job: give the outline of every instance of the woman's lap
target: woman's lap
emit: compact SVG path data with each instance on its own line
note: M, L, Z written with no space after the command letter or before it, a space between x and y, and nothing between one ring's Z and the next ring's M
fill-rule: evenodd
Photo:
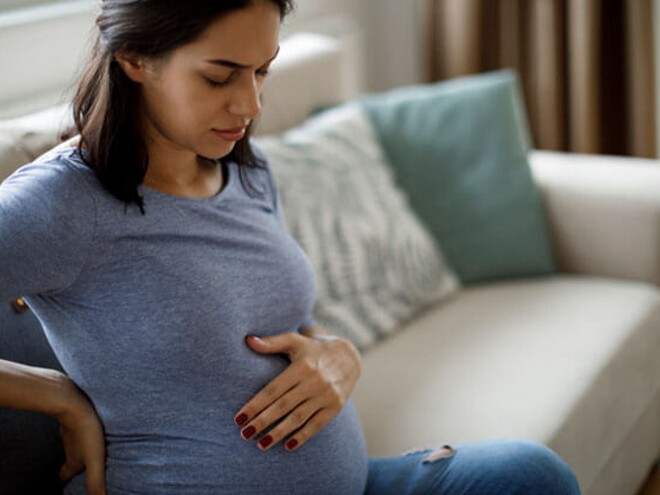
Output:
M429 448L392 457L370 458L368 482L365 495L541 495L576 495L580 494L576 478L566 463L550 449L534 442L519 440L494 440L453 446L448 449L438 448Z

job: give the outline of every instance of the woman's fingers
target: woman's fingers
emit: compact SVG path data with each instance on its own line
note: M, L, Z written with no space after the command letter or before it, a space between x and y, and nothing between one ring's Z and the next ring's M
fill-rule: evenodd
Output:
M243 426L280 399L291 390L295 388L301 381L300 368L298 365L289 365L285 370L265 386L247 403L246 403L236 415L234 421L239 426ZM278 419L280 416L273 418L272 422ZM298 404L291 404L291 408Z
M262 450L266 450L274 446L287 436L303 426L319 408L311 401L307 401L300 405L284 418L282 422L272 429L257 442L258 447Z
M286 442L287 450L297 449L341 411L344 404L349 397L361 371L359 353L351 343L340 338L324 342L299 335L285 334L261 339L248 338L246 342L254 351L265 354L285 351L292 363L279 375L257 393L236 415L234 421L240 427L243 439L250 440L272 428L259 441L259 448L266 450L293 434Z
M289 451L295 450L299 448L308 440L315 435L329 422L337 415L337 411L324 408L316 412L306 423L302 428L285 441L285 449Z
M270 427L279 420L283 420L259 440L259 447L265 450L273 446L285 437L291 434L303 426L310 418L323 409L332 412L336 415L341 409L343 405L341 395L334 386L323 378L317 371L311 369L306 372L307 379L288 391L255 416L242 428L241 433L244 439L251 440ZM300 363L299 368L306 368L305 364Z
M68 413L58 418L60 422L60 431L66 458L66 462L60 470L60 477L65 483L82 471L86 470L86 487L89 495L105 495L105 442L102 423L90 403L81 401L82 406L73 409Z
M67 482L77 474L82 471L84 467L82 463L76 464L67 460L67 462L60 468L59 475L60 481Z
M276 422L282 417L295 415L294 423L296 423L295 428L299 427L315 411L311 411L306 417L301 417L301 412L300 405L310 399L311 395L308 390L307 394L302 387L296 386L260 413L255 416L251 421L242 428L241 433L244 439L249 440L258 435ZM267 447L269 440L265 440L266 444L262 443L261 445Z
M86 473L86 486L88 495L106 495L104 468L103 461L100 459L93 462L89 462L86 466L81 463L76 463L67 461L61 468L59 472L60 479L65 483L69 481L76 475L85 469Z
M97 459L86 465L86 487L89 495L106 495L105 482L105 471L103 459Z
M318 432L335 414L325 415L321 413L326 409L320 408L312 399L301 404L287 416L283 420L283 421L261 438L258 442L258 447L262 450L267 450L278 444L280 441L285 440L285 448L288 450L293 450L299 447L309 438ZM327 416L327 421L320 423L324 416Z

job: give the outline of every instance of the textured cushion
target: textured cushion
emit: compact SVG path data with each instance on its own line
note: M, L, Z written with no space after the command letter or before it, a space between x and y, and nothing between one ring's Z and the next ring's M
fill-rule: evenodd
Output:
M263 137L257 140L270 159L289 229L311 259L317 278L318 298L314 313L317 323L332 332L347 337L362 349L395 330L422 308L447 296L457 288L457 279L444 262L441 254L433 239L411 212L406 198L395 186L389 169L370 123L363 110L358 105L346 105L324 113L280 137Z
M51 495L61 493L58 471L64 460L58 424L52 417L36 412L0 408L0 495L35 494ZM0 359L18 362L29 365L62 370L43 334L40 322L31 311L17 313L10 302L6 301L0 304Z
M31 114L7 120L0 120L0 182L21 166L32 161L45 152L59 143L61 133L73 123L69 105L64 104Z
M573 467L585 493L631 493L588 490L596 482L607 460L623 446L640 417L653 405L660 386L660 292L657 287L632 281L564 275L544 277L530 281L500 282L467 288L446 304L426 312L395 336L364 355L362 376L352 396L363 422L371 456L392 455L419 445L467 442L490 438L507 437L531 439L551 446Z
M505 70L426 85L408 87L366 97L362 100L373 122L394 170L397 182L409 195L412 207L438 240L450 264L464 282L545 274L555 270L539 195L533 182L527 158L529 147L527 128L522 110L515 73Z

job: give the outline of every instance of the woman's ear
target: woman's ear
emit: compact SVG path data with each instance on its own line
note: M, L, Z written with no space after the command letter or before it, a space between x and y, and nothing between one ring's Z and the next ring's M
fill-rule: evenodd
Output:
M118 51L114 53L114 58L127 77L136 83L140 83L144 82L145 74L145 63L143 58L131 53L120 52Z

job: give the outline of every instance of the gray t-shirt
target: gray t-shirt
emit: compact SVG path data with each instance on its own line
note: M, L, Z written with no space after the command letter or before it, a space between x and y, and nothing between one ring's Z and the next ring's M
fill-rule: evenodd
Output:
M254 440L244 441L232 419L242 406L289 364L285 355L260 355L246 347L244 336L249 333L266 336L295 331L314 322L311 315L315 299L314 273L307 257L286 229L271 169L246 169L251 183L261 194L245 189L236 163L227 163L225 187L212 198L198 199L175 196L142 186L146 216L133 203L127 207L103 188L93 171L80 160L73 148L59 148L18 169L0 185L0 300L23 296L42 323L46 336L66 372L91 399L104 424L107 444L106 476L109 495L324 494L362 494L367 480L367 457L363 431L351 400L335 418L298 450L287 453L281 443L263 453ZM68 484L65 494L84 494L84 472Z

